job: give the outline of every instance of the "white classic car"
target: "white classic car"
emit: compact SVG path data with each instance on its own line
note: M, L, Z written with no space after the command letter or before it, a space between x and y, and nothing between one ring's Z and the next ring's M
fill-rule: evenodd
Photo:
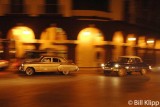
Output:
M20 67L19 66L19 70L25 72L27 76L28 75L32 75L36 72L60 72L64 74L65 75L69 74L71 72L80 70L79 69L79 67L73 63L72 63L68 61L64 58L63 57L47 56L41 56L39 59L35 60L28 60L22 63Z

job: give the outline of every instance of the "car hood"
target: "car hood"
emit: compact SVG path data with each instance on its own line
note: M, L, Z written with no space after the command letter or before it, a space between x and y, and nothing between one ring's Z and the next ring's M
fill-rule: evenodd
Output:
M116 62L108 62L104 65L109 66L114 66L115 64L122 65L128 65L129 63Z
M121 65L120 66L133 65L129 63L116 62L108 62L104 65L106 66L110 66L109 67L116 65L115 64ZM143 62L139 64L141 64L141 65L145 66L149 66L149 65Z

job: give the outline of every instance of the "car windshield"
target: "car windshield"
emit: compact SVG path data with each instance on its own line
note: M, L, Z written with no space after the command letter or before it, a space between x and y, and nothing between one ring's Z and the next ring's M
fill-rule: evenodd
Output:
M131 58L119 57L118 60L118 62L123 63L128 63L130 59Z
M64 58L60 57L62 58L58 58L62 61L60 62L68 62L68 60Z

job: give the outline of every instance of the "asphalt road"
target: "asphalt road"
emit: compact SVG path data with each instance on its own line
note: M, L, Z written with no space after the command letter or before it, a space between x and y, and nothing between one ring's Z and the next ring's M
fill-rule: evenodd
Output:
M88 72L84 70L77 73L73 73L67 76L62 75L55 73L47 73L39 74L32 76L26 76L22 74L5 71L0 71L0 107L156 107L160 106L160 72L151 72L144 76L137 74L130 75L123 77L119 77L115 75L108 76L104 76L102 72L98 71Z

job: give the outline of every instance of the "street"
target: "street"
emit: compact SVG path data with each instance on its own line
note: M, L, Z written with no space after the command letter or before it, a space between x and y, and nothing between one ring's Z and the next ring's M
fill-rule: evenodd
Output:
M56 73L40 73L33 76L26 76L23 74L17 72L7 71L0 71L0 107L137 107L135 106L142 107L151 107L152 101L160 107L160 97L159 93L160 89L160 72L150 72L143 76L139 74L128 75L124 77L119 77L115 75L105 76L102 71L90 71L80 70L79 72L73 73L67 76Z

